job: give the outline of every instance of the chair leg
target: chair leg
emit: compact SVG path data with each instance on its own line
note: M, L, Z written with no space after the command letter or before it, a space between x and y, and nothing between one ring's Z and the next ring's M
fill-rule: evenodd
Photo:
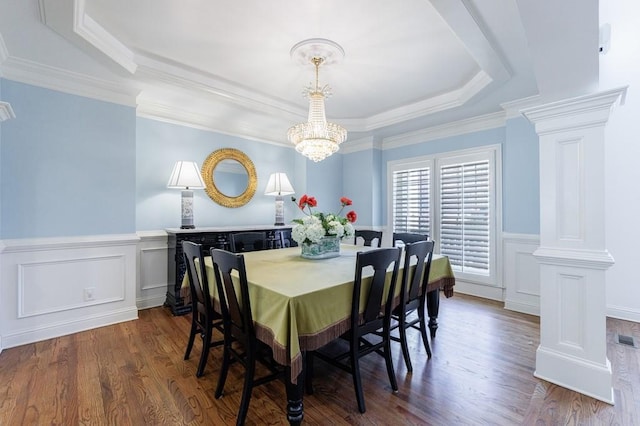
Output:
M226 380L231 359L231 344L232 338L225 333L224 339L225 341L223 351L223 358L221 368L215 393L215 398L218 399L222 396L223 390Z
M387 371L392 389L394 393L398 393L398 387L393 365L391 354L391 343L389 331L387 329L386 333L384 345L384 355Z
M247 350L249 351L247 361L242 396L236 424L238 426L244 425L249 406L249 403L251 398L255 369L255 348Z
M209 326L206 330L203 337L203 344L202 351L197 371L195 376L199 377L203 376L205 370L210 348L212 335L212 328Z
M192 320L192 324L189 338L188 343L184 357L184 360L188 360L193 346L196 334L198 334L198 329L197 325L194 320L193 322Z
M400 336L400 341L403 355L408 372L412 372L412 366L410 358L407 340L406 327L407 329L406 322L406 313L402 312L399 318L399 327L398 325Z
M362 387L362 383L359 366L359 360L357 354L358 348L353 346L354 344L352 343L350 358L352 377L357 400L358 406L360 413L365 413L366 409ZM359 345L356 342L355 345Z
M433 356L431 352L427 334L427 325L425 311L424 306L420 306L418 310L419 321L420 325L420 330L422 337L423 343L429 359Z

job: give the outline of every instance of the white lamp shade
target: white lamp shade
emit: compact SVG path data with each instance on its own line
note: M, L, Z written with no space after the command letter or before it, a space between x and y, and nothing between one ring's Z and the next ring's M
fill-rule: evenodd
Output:
M265 195L279 196L284 195L289 195L295 192L286 174L281 172L277 172L270 175L265 191Z
M177 161L174 166L171 176L167 185L168 188L176 188L181 189L185 188L192 189L201 189L205 188L205 184L201 176L199 168L196 162L186 161Z

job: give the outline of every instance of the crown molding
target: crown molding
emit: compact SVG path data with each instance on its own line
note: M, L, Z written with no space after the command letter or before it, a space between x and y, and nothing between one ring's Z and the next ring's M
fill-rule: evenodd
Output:
M4 102L0 101L0 122L2 122L16 117L14 112L11 106L8 102Z
M130 106L135 106L136 91L128 90L119 84L74 72L34 62L22 58L10 57L3 63L3 77L18 82L103 101Z
M383 149L386 150L430 141L464 134L486 130L501 127L505 125L505 112L498 112L448 123L423 129L420 130L386 138L383 141Z
M8 59L9 55L9 53L1 33L0 34L0 65L1 65ZM0 76L2 76L1 69L0 71Z
M266 143L282 147L293 148L291 144L282 141L284 137L283 135L275 132L268 133L263 129L257 129L246 123L240 123L236 122L231 126L228 120L217 119L209 115L197 112L184 110L172 105L165 104L144 99L140 99L136 111L138 116L172 124L176 124L227 135L249 140Z
M505 111L506 115L506 119L511 119L519 117L523 117L522 110L540 105L543 101L541 95L536 95L503 103L500 104L501 108Z
M86 4L86 0L75 0L73 6L74 11L73 16L73 32L100 51L115 62L132 74L136 72L137 66L134 53L116 38L114 37L85 12Z
M610 113L613 107L618 104L623 105L625 100L628 86L623 87L558 101L523 110L522 114L535 125L538 135L542 135L555 132L601 126L605 125L609 118Z
M417 102L393 109L362 119L335 120L336 122L353 131L363 132L375 130L379 128L403 122L408 120L443 111L453 108L461 106L491 83L492 79L484 71L480 71L462 87L452 91Z
M370 136L362 138L348 141L341 145L339 153L346 154L362 151L377 149L382 149L382 144L380 141L376 141L373 136Z

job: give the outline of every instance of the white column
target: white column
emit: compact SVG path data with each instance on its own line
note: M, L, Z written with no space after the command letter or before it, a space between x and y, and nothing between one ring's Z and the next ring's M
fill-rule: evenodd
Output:
M565 100L521 111L534 125L539 136L540 168L540 247L533 253L540 265L540 344L537 350L535 376L613 405L612 372L606 353L606 271L615 261L606 248L604 191L605 167L605 126L612 108L623 97L625 88Z

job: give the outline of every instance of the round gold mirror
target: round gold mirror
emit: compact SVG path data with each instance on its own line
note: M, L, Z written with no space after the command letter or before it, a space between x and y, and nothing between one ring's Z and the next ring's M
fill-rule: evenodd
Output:
M240 207L248 203L255 193L257 185L257 177L254 165L247 155L237 149L225 148L212 152L205 160L202 167L202 176L206 186L205 191L213 201L223 206L233 208Z

